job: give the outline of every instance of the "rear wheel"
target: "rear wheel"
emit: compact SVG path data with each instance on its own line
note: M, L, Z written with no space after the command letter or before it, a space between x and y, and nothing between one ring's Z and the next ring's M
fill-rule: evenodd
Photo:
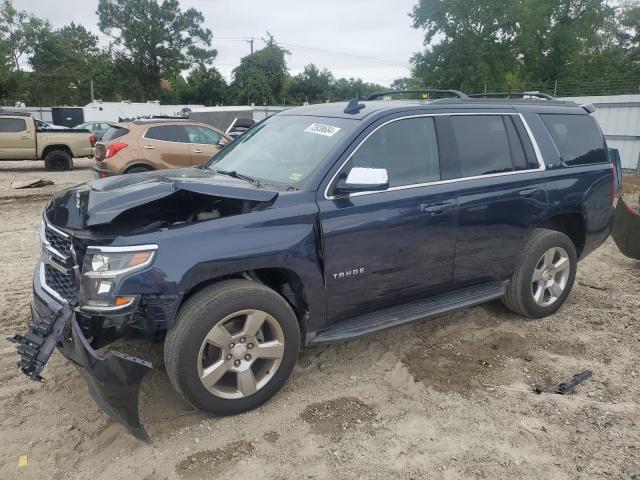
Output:
M218 414L235 414L258 407L274 395L285 383L293 371L300 346L300 334L297 319L289 304L273 290L255 282L243 280L230 280L216 284L197 293L187 301L180 311L174 327L168 332L164 347L166 370L172 384L189 402L199 409Z
M47 153L44 159L45 165L46 170L51 171L59 171L68 170L72 168L73 164L71 155L67 152L63 150L55 150Z
M577 266L577 256L574 244L569 237L560 232L546 229L535 229L526 245L520 262L511 279L503 300L506 306L515 312L531 318L540 318L553 314L562 306L569 294L574 283Z

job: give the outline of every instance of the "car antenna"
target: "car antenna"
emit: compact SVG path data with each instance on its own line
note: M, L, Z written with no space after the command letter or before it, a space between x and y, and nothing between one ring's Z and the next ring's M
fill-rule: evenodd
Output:
M366 105L358 102L360 101L356 98L350 100L347 105L343 112L346 114L355 114L359 113L359 111L366 107Z

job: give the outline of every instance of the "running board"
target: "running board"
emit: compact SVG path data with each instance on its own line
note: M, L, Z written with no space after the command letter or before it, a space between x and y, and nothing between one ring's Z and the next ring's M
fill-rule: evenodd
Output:
M352 340L371 333L398 326L421 319L469 307L500 298L505 294L506 282L494 282L462 289L398 306L355 317L342 321L319 333L308 340L308 345L317 345Z

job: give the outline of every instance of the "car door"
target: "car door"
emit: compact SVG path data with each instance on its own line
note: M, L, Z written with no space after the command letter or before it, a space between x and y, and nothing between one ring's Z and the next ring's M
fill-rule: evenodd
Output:
M224 137L213 129L198 125L188 125L183 125L190 146L191 162L192 166L196 166L204 164L216 155L221 150L222 146L219 141Z
M191 167L191 161L190 146L185 139L182 128L178 125L156 125L148 128L141 138L141 147L145 160L156 169Z
M440 160L434 120L428 116L411 118L397 118L377 126L356 148L319 197L320 219L322 227L328 322L332 323L349 317L402 303L446 288L451 283L455 245L455 228L456 194L449 184L440 182ZM348 195L336 195L334 188L337 181L346 177L352 168L386 168L390 186L386 191L365 192Z
M449 117L452 139L451 146L455 151L452 156L457 158L458 225L454 266L454 284L458 286L508 279L514 270L525 243L532 230L542 219L548 207L546 187L541 171L545 165L538 157L528 132L518 114L473 114L469 115L453 115Z
M0 158L13 159L32 159L36 157L36 144L34 126L34 122L29 121L25 118L11 117L2 117L0 120Z

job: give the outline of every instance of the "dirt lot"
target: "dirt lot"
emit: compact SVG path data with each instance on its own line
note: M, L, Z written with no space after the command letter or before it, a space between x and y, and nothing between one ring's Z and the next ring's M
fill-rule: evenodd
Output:
M160 345L146 347L146 355L157 367L142 385L141 413L152 439L150 445L136 441L94 405L78 372L56 352L45 370L45 384L30 382L16 372L14 347L0 340L0 479L96 479L299 478L565 479L628 479L640 473L640 364L640 264L622 256L611 240L580 264L577 282L566 306L554 317L532 322L510 313L497 302L375 335L355 342L303 351L291 381L272 401L256 411L235 417L219 418L198 414L172 391L163 369ZM0 163L0 274L4 284L0 294L0 338L23 329L28 318L31 274L39 249L37 230L47 195L36 192L21 193L18 199L8 187L11 176L53 178L57 189L92 178L86 160L75 171L49 175L36 163ZM551 388L587 368L594 373L572 396L537 395L529 391L535 385ZM28 466L17 466L20 455L28 455Z

